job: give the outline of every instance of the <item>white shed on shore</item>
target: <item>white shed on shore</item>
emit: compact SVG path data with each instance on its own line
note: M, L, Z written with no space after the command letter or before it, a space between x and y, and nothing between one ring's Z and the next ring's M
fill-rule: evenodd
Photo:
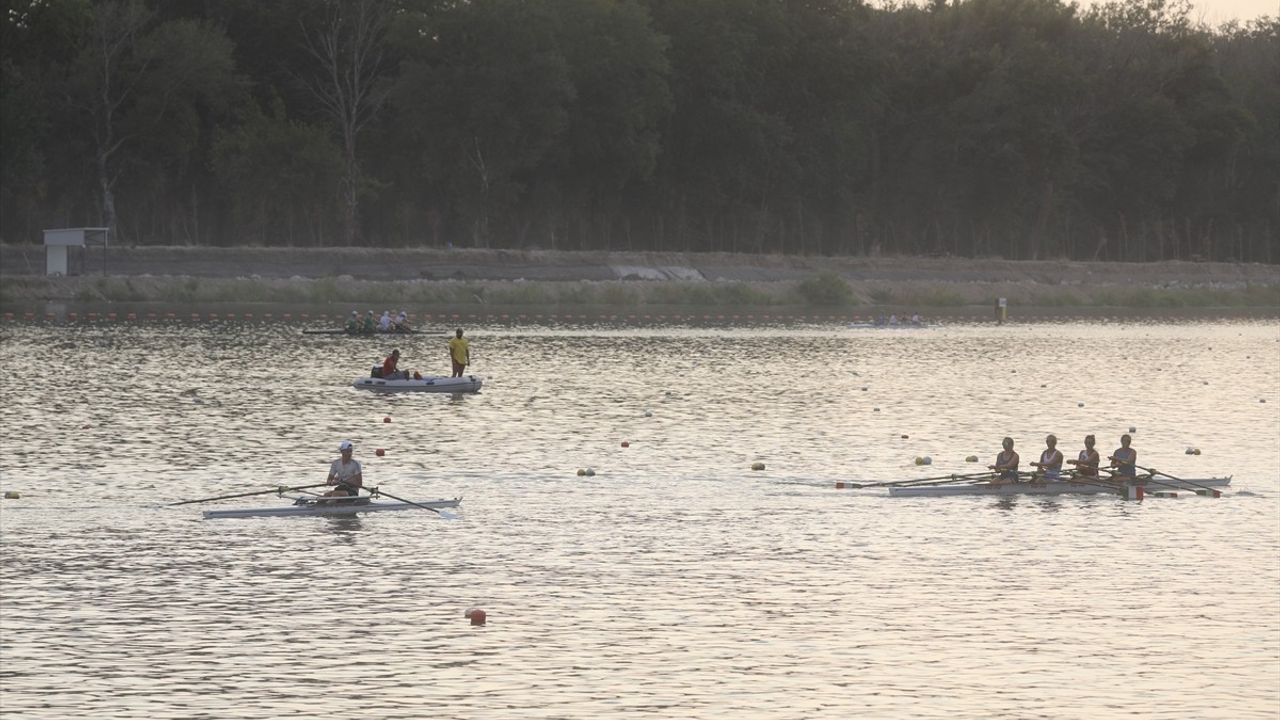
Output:
M68 275L70 268L77 264L69 262L71 258L69 248L76 247L84 248L88 245L103 245L103 261L105 273L105 256L108 239L108 228L66 228L64 229L47 229L43 231L44 244L46 248L46 275ZM80 260L78 270L83 271L84 260Z

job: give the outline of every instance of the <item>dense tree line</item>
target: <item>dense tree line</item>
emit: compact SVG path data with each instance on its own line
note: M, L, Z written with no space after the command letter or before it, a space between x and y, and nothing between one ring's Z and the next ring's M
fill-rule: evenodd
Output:
M1211 28L1196 23L1185 0L1126 0L1086 10L1054 0L937 0L929 5L872 6L857 0L6 0L0 51L0 236L6 242L38 242L43 227L110 225L118 243L429 246L862 254L905 254L1137 260L1206 258L1280 263L1280 22L1275 18Z

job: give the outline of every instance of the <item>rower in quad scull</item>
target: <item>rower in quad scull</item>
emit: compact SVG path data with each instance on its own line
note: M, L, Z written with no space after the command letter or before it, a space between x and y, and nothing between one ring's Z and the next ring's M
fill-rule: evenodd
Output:
M1044 480L1055 480L1059 478L1063 462L1063 454L1056 449L1057 437L1051 434L1045 438L1046 448L1042 453L1039 462L1032 462L1031 465L1039 469Z
M1014 442L1011 437L1005 437L1002 442L1003 451L997 455L995 464L987 466L989 469L999 473L998 477L992 480L993 483L1007 483L1018 482L1018 470L1020 459L1018 454L1013 450Z
M1137 471L1136 465L1137 459L1136 450L1131 447L1132 437L1125 433L1120 439L1121 447L1116 449L1109 458L1115 476L1128 480L1136 479Z
M1097 478L1100 461L1100 457L1094 446L1096 441L1094 435L1090 434L1084 438L1085 448L1080 451L1076 460L1067 460L1068 464L1076 465L1075 474L1083 478Z

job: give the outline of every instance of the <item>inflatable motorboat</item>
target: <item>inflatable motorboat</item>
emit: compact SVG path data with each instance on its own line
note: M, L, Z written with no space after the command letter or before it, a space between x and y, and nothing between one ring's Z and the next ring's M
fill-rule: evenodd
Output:
M425 392L448 393L474 393L480 391L484 378L474 375L465 375L460 377L432 376L423 376L419 379L385 379L377 377L358 377L353 383L353 388L378 392Z

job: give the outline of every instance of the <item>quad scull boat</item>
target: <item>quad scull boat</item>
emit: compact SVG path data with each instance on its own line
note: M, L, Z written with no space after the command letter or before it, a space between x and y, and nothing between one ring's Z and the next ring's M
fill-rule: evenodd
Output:
M1072 494L1080 495L1113 494L1123 494L1127 486L1135 484L1091 479L1086 482L1070 479L1059 480L1037 481L993 484L989 482L959 483L902 487L889 487L889 495L895 497L925 497L958 496L1061 495ZM1228 486L1232 478L1229 476L1199 479L1173 479L1161 477L1155 480L1140 478L1147 489L1145 494L1157 494L1171 490L1201 490L1205 488L1219 488Z

